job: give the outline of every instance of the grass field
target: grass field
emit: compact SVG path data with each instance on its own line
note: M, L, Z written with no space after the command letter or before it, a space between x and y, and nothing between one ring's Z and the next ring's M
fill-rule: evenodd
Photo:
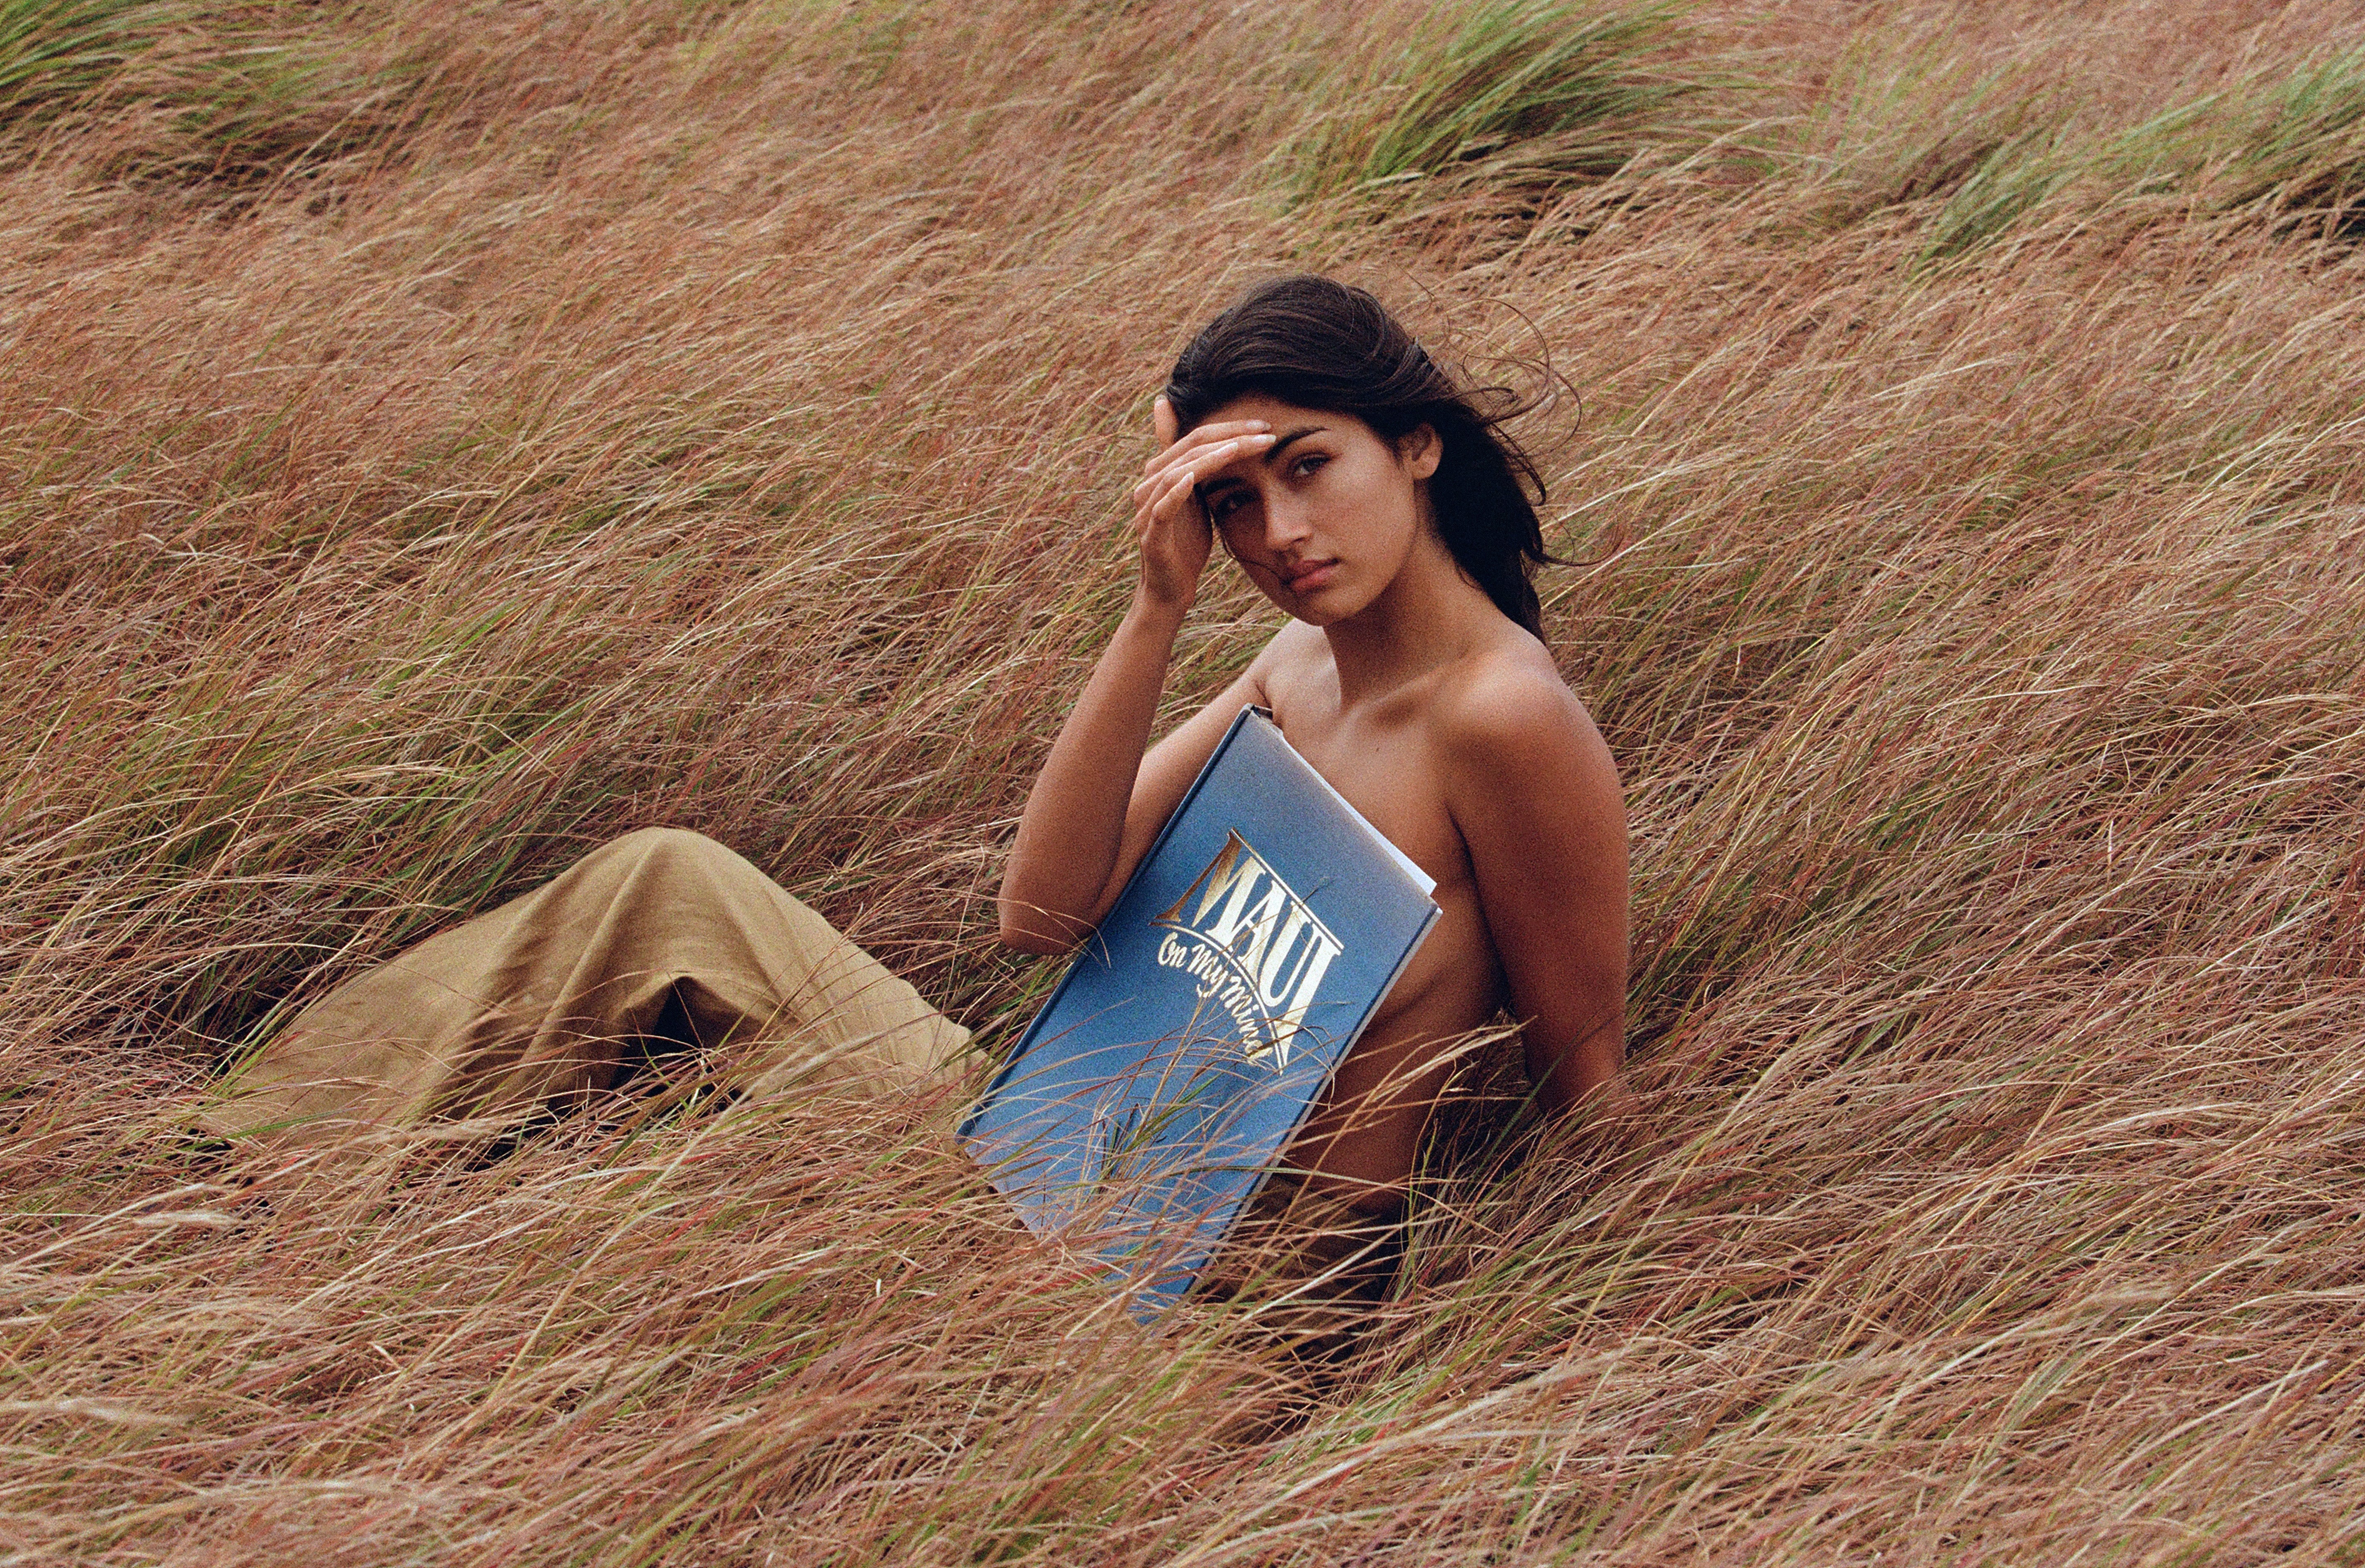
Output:
M427 0L235 6L0 0L0 1562L10 1563L2365 1563L2365 11L2306 0L1777 0L1610 9L1549 0L1201 7L1031 0ZM1282 1417L1240 1324L1197 1307L1142 1334L1045 1248L1014 1240L907 1106L790 1102L723 1123L562 1130L505 1160L383 1190L294 1160L238 1182L174 1137L212 1073L338 979L633 826L694 826L748 854L990 1039L1026 1014L1053 969L996 950L990 892L1031 771L1128 590L1121 493L1148 449L1148 398L1189 330L1247 282L1305 267L1366 283L1472 372L1541 399L1518 427L1552 482L1548 632L1622 766L1636 850L1632 1050L1645 1118L1617 1137L1542 1133L1484 1077L1442 1123L1389 1323L1319 1406ZM1272 612L1232 580L1205 598L1168 692L1180 714L1269 635Z

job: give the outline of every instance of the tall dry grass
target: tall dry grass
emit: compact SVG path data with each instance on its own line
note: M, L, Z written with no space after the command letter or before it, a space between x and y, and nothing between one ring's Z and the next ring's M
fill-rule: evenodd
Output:
M1638 151L1617 169L1555 156L1584 126L1452 115L1407 84L1474 15L1552 29L1550 6L1143 8L1034 1L389 5L151 17L117 64L7 118L0 202L0 634L12 759L0 813L0 1048L7 1064L0 1545L13 1562L2341 1562L2365 1561L2365 866L2356 806L2365 758L2365 353L2346 90L2365 17L2338 4L1771 4L1660 17L1616 81L1695 84L1618 124ZM210 1073L337 979L637 824L697 826L745 851L975 1025L1022 1018L1050 975L994 952L983 894L1035 761L1127 590L1115 499L1144 449L1145 399L1187 330L1248 279L1298 265L1365 280L1480 372L1561 391L1522 430L1555 485L1552 643L1622 763L1636 842L1634 1046L1646 1116L1613 1137L1541 1134L1485 1079L1444 1120L1397 1300L1349 1376L1308 1408L1283 1407L1236 1317L1189 1308L1147 1336L1003 1220L930 1141L925 1107L788 1102L734 1120L565 1128L503 1160L378 1189L298 1161L238 1171L174 1137ZM1170 687L1176 712L1205 695L1268 633L1270 613L1229 583L1202 610ZM1308 149L1452 146L1412 177L1308 176Z

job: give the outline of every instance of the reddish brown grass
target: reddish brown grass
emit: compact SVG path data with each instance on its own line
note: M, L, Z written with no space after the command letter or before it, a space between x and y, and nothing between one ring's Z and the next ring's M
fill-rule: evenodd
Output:
M178 33L134 85L17 127L0 198L0 646L14 744L0 825L6 1261L0 1263L0 1550L33 1562L2355 1562L2365 1551L2365 920L2361 263L2318 196L2233 203L2235 151L2178 183L2078 178L1975 243L1932 246L1978 159L2029 129L2097 146L2175 103L2289 74L2365 36L2352 6L2231 4L1710 6L1667 46L1721 81L1627 174L1541 200L1467 177L1305 202L1292 162L1436 21L1295 3L1236 12L1056 4L398 4L243 16L319 67L281 118L237 133L157 107L207 65L207 34ZM1564 391L1522 429L1555 484L1552 639L1625 770L1635 842L1637 1126L1552 1138L1482 1094L1447 1119L1398 1300L1350 1375L1307 1408L1284 1405L1238 1322L1192 1308L1148 1334L1002 1219L905 1108L806 1102L654 1129L570 1128L488 1167L377 1183L297 1161L233 1170L174 1137L210 1071L337 978L637 824L697 826L745 851L975 1025L1023 1017L1049 974L995 952L983 893L1035 762L1126 591L1116 498L1144 450L1146 398L1187 329L1252 276L1311 264L1367 281L1480 371ZM1201 614L1171 686L1176 711L1206 695L1269 631L1264 606L1229 583Z

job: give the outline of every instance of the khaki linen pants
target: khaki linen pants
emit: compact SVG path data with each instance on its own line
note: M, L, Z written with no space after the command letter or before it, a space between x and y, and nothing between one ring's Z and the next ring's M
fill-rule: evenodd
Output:
M602 845L544 887L443 933L346 981L306 1009L227 1085L205 1119L223 1136L275 1135L309 1142L453 1117L528 1124L612 1090L664 1036L701 1053L726 1047L716 1076L748 1095L810 1082L859 1093L896 1092L951 1081L969 1034L927 1005L915 991L738 854L694 832L647 828Z

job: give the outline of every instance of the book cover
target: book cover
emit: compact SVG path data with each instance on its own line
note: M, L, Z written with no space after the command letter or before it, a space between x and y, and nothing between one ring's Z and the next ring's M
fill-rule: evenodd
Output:
M961 1141L1035 1231L1082 1238L1122 1285L1138 1285L1141 1308L1158 1311L1186 1292L1438 916L1431 879L1374 829L1291 747L1264 711L1248 707L1235 721L1112 908L960 1128Z

